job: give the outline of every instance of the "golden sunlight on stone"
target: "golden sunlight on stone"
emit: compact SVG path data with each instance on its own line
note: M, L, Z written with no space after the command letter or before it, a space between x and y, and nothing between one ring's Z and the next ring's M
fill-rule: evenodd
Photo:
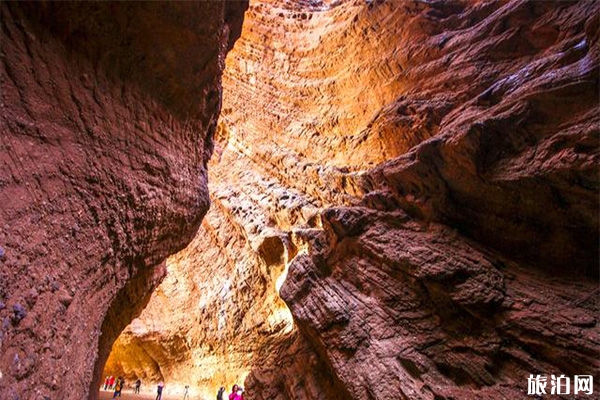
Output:
M531 371L591 371L598 366L597 307L579 293L594 293L598 236L597 159L597 88L598 22L591 17L600 6L592 2L564 3L557 12L555 3L515 1L257 0L246 13L242 35L225 61L222 110L207 169L211 206L191 244L167 260L167 274L146 307L116 341L104 372L150 383L165 380L167 393L179 393L189 384L193 394L211 400L219 387L239 383L248 389L246 400L401 399L457 398L471 400L522 397L524 376ZM558 278L575 263L582 271L575 280ZM546 315L557 308L561 324L551 324Z
M113 394L98 390L105 375L125 376L127 384L122 399L131 398L131 385L140 377L146 399L165 381L164 400L182 399L187 386L192 400L214 400L219 387L240 384L246 389L243 400L481 400L541 398L551 393L529 393L534 373L551 385L550 376L585 377L592 395L600 391L600 331L599 327L600 161L600 1L472 0L253 0L249 9L246 0L164 1L0 1L0 399L103 400Z

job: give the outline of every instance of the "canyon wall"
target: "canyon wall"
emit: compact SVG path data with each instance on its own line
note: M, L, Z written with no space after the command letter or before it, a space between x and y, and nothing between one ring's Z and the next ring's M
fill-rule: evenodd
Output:
M125 326L144 308L152 291L165 275L164 259L185 247L192 239L209 205L206 165L212 151L212 139L221 105L221 75L226 54L240 34L245 2L138 2L1 2L2 28L0 70L2 108L0 138L0 380L3 399L96 399L100 374L113 342Z
M211 398L220 385L245 384L247 399L471 399L526 398L529 374L592 375L599 382L600 332L598 328L599 158L599 3L587 1L318 1L261 0L251 3L240 39L228 56L224 80L224 103L208 172L212 206L191 246L167 260L168 275L142 313L118 338L105 371L153 382L165 378L168 393L180 393L184 384L192 385L193 394Z

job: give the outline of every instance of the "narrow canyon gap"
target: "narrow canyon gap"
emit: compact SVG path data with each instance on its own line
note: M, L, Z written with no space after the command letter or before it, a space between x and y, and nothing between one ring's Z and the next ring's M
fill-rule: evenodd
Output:
M68 396L38 360L59 360L59 369L95 396L92 366L101 367L115 336L145 307L114 343L103 374L124 375L129 383L141 376L146 389L165 379L168 394L181 394L189 384L194 398L214 398L218 386L244 385L247 399L526 399L528 375L592 375L597 394L600 363L600 333L598 328L599 182L599 3L594 1L454 0L445 1L261 0L250 3L239 39L227 56L223 79L223 104L218 125L219 79L225 52L239 32L244 5L161 3L134 9L135 13L91 28L111 32L101 46L75 29L103 17L103 10L70 8L69 24L48 28L48 14L3 3L3 35L11 40L3 49L3 105L3 146L10 146L0 159L10 178L0 186L2 266L2 355L0 367L17 394L33 376L52 392ZM204 20L208 37L219 43L210 61L186 59L190 25L204 34ZM54 116L46 96L62 86L70 112ZM140 52L102 51L131 44L130 32L143 32ZM87 112L79 86L89 94L89 109L125 109L114 122L101 112ZM29 68L40 57L51 57L61 81L43 69ZM141 76L131 69L147 54L159 51ZM202 187L201 203L175 192L178 184L188 191ZM80 124L90 140L60 139ZM51 43L40 45L34 29L53 32ZM67 274L83 265L90 270L73 281ZM40 303L56 304L55 311L40 315ZM97 362L69 364L77 352L80 360L95 358ZM183 85L191 76L200 81L198 89ZM204 35L197 46L209 46ZM132 20L143 26L132 31ZM64 77L66 67L76 72Z
M190 242L209 206L206 166L213 147L212 141L221 105L221 75L226 54L240 34L246 2L1 2L2 28L0 70L2 105L0 151L0 382L2 399L97 399L101 369L117 336L144 307L152 291L165 275L164 258L184 248Z

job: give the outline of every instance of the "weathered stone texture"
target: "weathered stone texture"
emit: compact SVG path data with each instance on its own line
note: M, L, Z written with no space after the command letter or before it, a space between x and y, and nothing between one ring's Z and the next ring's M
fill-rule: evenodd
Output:
M138 321L148 325L163 307L182 308L167 312L175 322L156 337L171 338L179 334L195 343L185 350L186 364L160 351L165 378L177 385L184 379L208 390L245 379L248 399L335 399L444 398L473 399L524 398L528 374L592 374L598 383L600 336L598 327L599 159L599 2L587 1L265 1L254 2L247 13L242 36L227 59L223 111L209 168L213 205L193 245L168 262L169 276ZM170 304L180 279L192 286L178 305ZM155 337L135 334L131 328L120 341L145 340L150 348ZM269 325L276 310L282 318L280 328ZM183 317L189 310L198 319L192 324ZM277 294L292 312L293 326Z
M117 335L141 310L164 275L164 258L184 248L195 233L209 205L206 170L221 102L221 77L225 55L240 31L244 2L167 3L95 2L4 2L0 5L2 25L0 68L2 112L0 118L0 244L3 254L0 261L0 363L2 398L53 398L72 399L95 398L102 366Z

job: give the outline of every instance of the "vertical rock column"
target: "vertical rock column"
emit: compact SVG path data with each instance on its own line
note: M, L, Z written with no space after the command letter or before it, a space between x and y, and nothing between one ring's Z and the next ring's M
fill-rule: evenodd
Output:
M184 247L192 238L209 204L206 182L206 163L212 151L212 137L220 108L221 78L225 56L240 32L246 2L152 3L2 3L0 156L0 383L7 398L95 398L98 375L116 336L143 307L151 292L164 276L163 259Z

